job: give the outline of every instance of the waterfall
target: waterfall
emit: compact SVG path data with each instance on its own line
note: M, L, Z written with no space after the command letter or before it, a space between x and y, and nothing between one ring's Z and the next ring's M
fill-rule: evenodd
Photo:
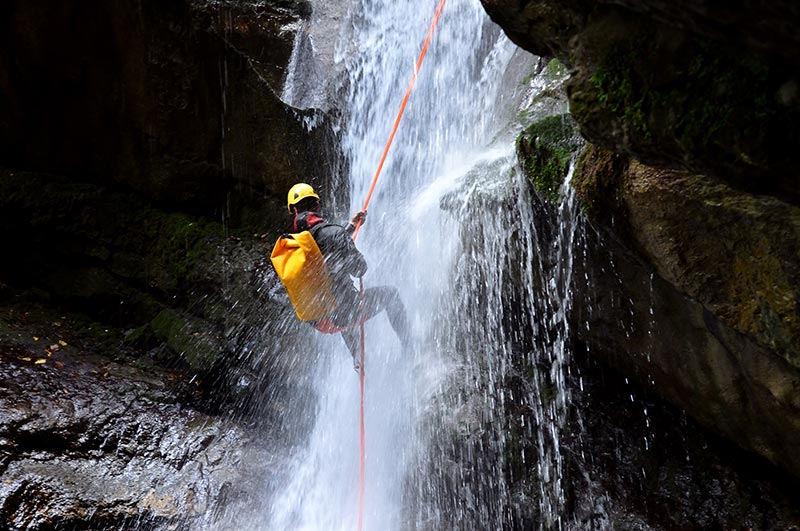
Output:
M570 194L565 191L556 238L543 247L529 184L516 167L513 141L525 122L562 109L534 108L534 93L543 89L538 59L518 50L487 17L478 0L450 0L444 10L357 243L369 263L366 286L392 285L398 288L407 307L418 349L404 353L384 316L375 317L366 327L366 465L365 530L522 529L531 505L539 528L560 529L563 493L559 437L568 402L564 372L569 360L566 315L570 302L570 263L578 218ZM351 213L361 207L437 3L429 1L362 0L353 2L343 20L334 56L336 67L327 93L337 95L330 107L341 110L337 126L350 174ZM358 487L358 378L341 338L316 335L316 352L294 353L316 360L312 375L317 403L312 433L298 443L280 471L267 508L252 529L293 530L355 530ZM532 470L536 478L514 478L522 470ZM294 70L289 75L294 88L302 82Z

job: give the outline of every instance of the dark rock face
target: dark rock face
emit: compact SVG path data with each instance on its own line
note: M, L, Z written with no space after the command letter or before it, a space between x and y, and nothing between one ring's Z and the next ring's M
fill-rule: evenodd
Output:
M748 274L769 266L770 254L753 263L746 245L748 232L731 224L726 211L717 205L704 211L736 232L745 258L744 265L725 259L730 255L723 232L712 222L692 224L691 232L681 235L673 231L695 217L683 217L687 210L671 209L672 202L664 201L664 187L678 184L686 186L693 176L669 175L631 163L630 186L620 191L620 201L639 212L648 205L659 204L658 211L670 213L666 218L653 215L639 217L658 227L657 235L672 234L663 239L637 241L639 248L657 248L652 244L669 242L669 252L647 256L656 265L656 270L618 238L630 217L615 216L616 225L613 233L606 228L592 238L585 274L589 279L576 303L576 320L586 325L576 328L579 336L592 346L595 354L672 401L702 422L744 447L753 450L799 476L800 401L794 391L800 384L795 357L777 355L774 345L760 344L756 332L736 330L746 323L760 327L771 315L770 301L755 297L734 303L736 290L749 294L759 289L751 284L758 276ZM724 293L728 307L748 314L732 320L716 305ZM665 269L677 257L682 257L679 279ZM777 274L766 282L761 289L771 289L783 278ZM639 238L649 233L633 223L629 233ZM652 184L653 202L636 195ZM692 298L685 296L690 280L698 281ZM784 290L778 290L780 304L785 304ZM728 274L729 267L740 268L739 274ZM761 320L748 320L751 309ZM761 329L762 334L772 337L774 330ZM714 286L714 281L727 283L724 289ZM759 225L750 220L751 230L758 231ZM701 267L703 259L715 265ZM703 194L682 196L699 199ZM661 179L648 180L659 172ZM749 305L763 305L756 311Z
M254 437L227 421L221 421L181 406L169 384L174 375L154 369L132 368L109 359L77 352L69 343L58 350L1 349L0 394L0 519L8 528L29 530L130 528L150 524L159 528L186 529L200 518L208 518L220 502L232 503L234 494L254 496L262 486L258 479L269 456L265 449L254 445Z
M585 26L593 4L592 0L570 0L563 2L553 2L545 0L520 1L512 0L481 0L484 7L493 20L502 27L511 40L521 47L537 55L558 58L567 64L569 44L569 40Z
M584 391L573 396L576 402L575 416L564 439L567 483L567 509L571 522L566 529L674 530L745 529L795 530L800 521L797 479L784 475L763 460L732 446L729 442L710 434L680 411L662 402L656 395L590 359L581 359L576 363L583 382Z
M794 52L800 45L800 40L794 28L800 19L800 8L792 1L781 1L765 3L747 0L733 4L725 4L703 0L696 1L628 0L569 0L556 3L548 0L481 0L487 11L517 44L539 55L556 57L567 52L570 38L584 30L596 12L606 7L618 6L657 22L696 34L704 34L719 40L728 40L797 62L799 57Z
M771 194L798 203L794 146L800 138L800 101L796 93L795 68L750 51L680 33L672 29L644 23L638 19L612 14L604 23L624 32L622 37L611 40L603 27L594 28L575 53L574 61L580 65L568 86L571 110L588 140L616 152L628 154L648 164L714 175L744 190L761 194ZM598 50L605 50L600 58Z
M253 198L272 192L279 195L299 177L313 181L326 173L313 159L323 151L329 132L324 126L309 132L303 120L313 118L285 106L275 95L291 50L293 33L284 27L297 22L304 11L289 1L281 4L250 2L139 2L117 2L67 2L55 8L46 2L6 2L0 10L0 89L4 95L0 104L0 161L4 166L121 184L159 202L186 206L197 212L219 213L225 193L232 192Z
M797 64L798 58L795 52L800 46L800 39L795 29L800 17L800 9L796 3L789 1L780 1L765 3L747 0L733 4L722 4L706 0L691 2L673 2L654 0L641 1L621 0L609 0L605 3L619 5L654 19L694 33L704 33L718 38L741 43L761 51L780 56Z
M331 193L335 161L333 133L325 116L313 110L301 111L285 106L274 93L284 76L297 27L310 10L304 1L249 2L185 0L167 6L160 2L66 3L55 9L41 2L10 2L0 8L0 49L0 168L0 244L16 252L0 262L0 280L17 288L38 290L40 298L85 314L110 326L133 330L126 340L146 351L156 351L166 362L187 365L192 371L227 373L226 359L255 337L281 335L292 328L282 308L270 306L264 295L270 245L287 224L284 192L300 178L311 182L323 193ZM271 308L276 318L268 324L260 317Z
M612 266L588 269L589 284L582 291L577 319L589 326L576 328L598 353L641 381L650 383L664 396L742 446L758 452L793 473L800 474L798 436L800 404L794 391L800 384L797 354L797 226L798 208L770 197L748 195L712 178L650 167L590 145L582 156L573 183L602 235L589 248L606 248L588 261Z
M591 146L584 154L575 185L586 203L602 199L604 204L592 206L597 219L607 226L613 219L617 225L615 233L625 238L625 243L645 256L655 267L660 276L698 302L731 327L749 336L784 358L795 367L800 368L800 333L798 311L800 268L797 258L800 254L800 209L771 197L743 193L713 178L666 170L659 170ZM597 187L601 181L607 188L599 192Z
M798 21L798 7L786 4L721 6L706 2L546 1L512 2L484 0L487 10L517 43L535 53L557 57L573 69L566 85L571 113L590 142L572 179L584 209L596 229L589 246L595 266L575 275L592 279L576 296L579 326L574 328L596 353L680 406L704 424L797 475L800 471L797 431L798 341L797 273L800 261L797 244L797 145L800 140L800 102L796 91L797 39L787 28ZM523 167L535 153L523 152ZM529 174L542 169L547 158Z
M537 54L554 56L572 67L572 76L567 85L571 111L589 142L629 155L645 163L713 175L751 192L773 194L797 203L797 162L794 148L800 140L800 81L796 77L797 38L782 30L798 21L797 7L784 4L764 9L759 5L748 4L735 9L691 2L666 6L661 2L642 2L628 10L629 2L572 1L568 2L529 1L521 4L486 0L483 5L516 43ZM727 20L737 21L741 24L722 31ZM775 35L761 40L772 24L776 29Z
M291 310L269 300L268 255L275 236L286 228L285 192L297 180L309 181L323 193L334 193L335 138L324 113L292 109L277 98L299 23L310 14L307 1L180 0L176 2L123 0L115 2L6 2L0 8L0 246L6 249L0 262L0 527L13 529L212 528L220 507L233 514L263 493L269 455L243 426L271 424L273 434L281 431L280 413L286 393L305 387L307 367L286 353L303 345L304 337ZM47 339L39 329L59 327L68 320L80 321L69 335ZM244 419L212 416L234 405ZM47 312L35 327L19 324ZM258 392L270 394L263 404L253 404Z
M589 231L587 259L574 277L588 280L577 288L574 331L597 355L657 392L740 445L762 455L795 474L800 474L798 436L800 407L795 390L800 384L797 354L797 231L798 208L768 196L752 196L712 178L650 167L591 145L584 150L572 183L599 232ZM529 158L537 171L549 167L545 159Z
M223 224L190 214L165 212L135 197L88 183L77 183L63 177L22 172L1 171L0 176L0 242L6 248L16 250L15 259L0 264L0 275L7 284L38 289L42 300L71 308L111 327L132 330L125 342L145 350L155 349L167 362L181 364L200 373L211 371L221 375L235 366L224 361L259 334L284 335L294 328L287 310L268 301L264 274L270 269L267 262L275 229L264 234L265 240L226 236ZM283 213L273 212L273 224L280 228ZM270 309L274 319L265 323L261 317Z

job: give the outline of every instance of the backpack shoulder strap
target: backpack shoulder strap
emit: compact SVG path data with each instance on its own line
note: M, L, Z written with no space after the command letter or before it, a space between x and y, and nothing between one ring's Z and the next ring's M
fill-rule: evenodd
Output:
M279 237L279 239L287 239L294 240L296 235L305 232L309 232L312 236L316 238L316 234L319 230L325 226L329 226L330 224L326 222L322 222L324 223L319 223L309 229L295 233L282 233Z
M316 240L316 236L317 232L323 228L330 226L331 224L326 221L325 222L321 222L315 225L309 229L308 230Z

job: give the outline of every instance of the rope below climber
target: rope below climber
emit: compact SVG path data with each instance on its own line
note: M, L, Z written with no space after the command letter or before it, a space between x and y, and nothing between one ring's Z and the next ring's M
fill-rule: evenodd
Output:
M440 0L406 91L361 211L356 214L346 228L326 222L319 213L319 197L310 185L299 183L289 191L287 205L294 218L295 234L285 235L277 241L271 258L300 319L311 322L320 331L326 333L341 333L353 357L360 378L360 402L359 423L360 455L358 515L358 531L362 530L365 482L365 321L385 309L394 330L407 353L410 345L409 327L404 307L395 288L386 286L364 289L363 275L366 271L366 263L354 243L367 215L367 209L401 120L446 0ZM360 289L356 292L350 276L359 278Z

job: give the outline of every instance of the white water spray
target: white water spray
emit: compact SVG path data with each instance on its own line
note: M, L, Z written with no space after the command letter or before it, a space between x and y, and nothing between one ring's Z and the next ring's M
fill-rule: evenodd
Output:
M448 529L519 529L519 502L508 481L510 453L526 450L508 441L510 403L524 410L518 416L536 449L526 459L537 461L541 525L557 529L562 500L558 433L566 402L562 370L567 359L563 321L569 280L553 276L542 288L561 302L537 302L544 275L527 183L514 168L514 127L507 126L522 99L523 77L533 71L537 59L517 50L488 19L478 0L451 0L446 6L385 167L358 243L370 265L366 286L390 284L401 290L420 349L403 353L384 315L367 323L366 443L367 447L365 525L367 530ZM352 211L360 209L435 9L435 2L422 1L364 0L353 5L343 25L335 58L345 78L334 106L343 110L339 130L350 173ZM299 443L262 521L272 530L355 530L358 488L358 378L346 348L339 337L319 337L318 348L322 354L314 376L318 403L314 428L308 440ZM507 384L521 357L536 372L544 363L550 374L534 376L521 390ZM512 313L521 334L549 327L549 342L517 337L508 329ZM544 393L540 380L554 387ZM542 322L549 311L551 323Z

